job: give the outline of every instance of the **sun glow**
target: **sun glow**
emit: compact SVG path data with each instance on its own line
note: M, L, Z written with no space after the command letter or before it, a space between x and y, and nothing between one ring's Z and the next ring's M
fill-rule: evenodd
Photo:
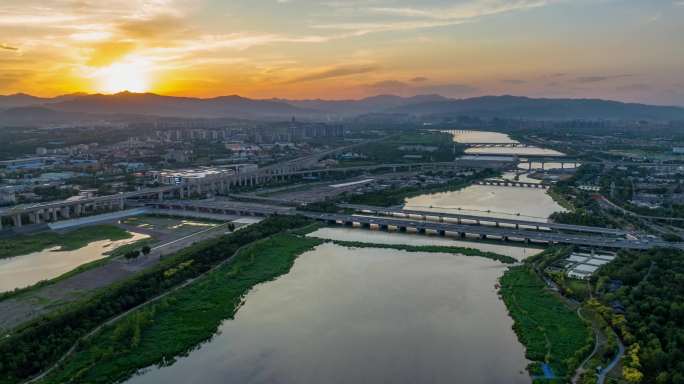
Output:
M145 61L139 60L129 60L127 61L117 62L105 67L97 69L92 76L97 82L97 90L104 93L116 93L125 91L134 92L146 92L150 90L149 65Z

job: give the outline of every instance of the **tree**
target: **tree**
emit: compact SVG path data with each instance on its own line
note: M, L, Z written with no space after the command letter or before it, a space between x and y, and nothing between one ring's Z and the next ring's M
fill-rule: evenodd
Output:
M145 255L147 255L151 252L151 248L147 245L146 245L142 247L142 253Z
M231 222L231 223L228 224L227 228L232 232L234 231L236 227L235 228L235 224Z
M140 254L140 251L138 250L133 250L128 252L123 256L128 260L130 260L138 258Z

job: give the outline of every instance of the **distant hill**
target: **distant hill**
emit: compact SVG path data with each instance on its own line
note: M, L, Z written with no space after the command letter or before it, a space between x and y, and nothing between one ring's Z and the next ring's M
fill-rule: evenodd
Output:
M633 120L684 120L684 108L671 106L657 106L633 103L626 103L596 99L540 99L512 96L486 96L475 98L430 102L401 106L390 109L389 112L417 115L462 115L484 117L567 120L572 119L610 119Z
M98 117L87 114L59 111L41 106L23 106L8 109L0 112L0 122L12 125L37 124L48 124L63 123L81 121L96 120Z
M72 94L49 98L41 98L23 94L0 96L0 110L6 110L3 118L12 121L30 121L37 116L41 119L49 119L50 112L43 110L21 109L28 107L46 108L56 113L53 118L63 120L73 114L99 116L115 114L124 115L179 117L201 117L212 118L227 117L257 119L286 119L292 116L315 119L322 119L332 116L343 117L373 114L388 114L394 116L462 116L566 120L574 119L653 120L684 120L684 107L658 106L593 99L548 99L511 96L490 96L462 99L452 99L437 95L422 95L410 97L382 95L356 100L323 100L251 99L234 95L203 99L198 98L165 96L149 93L135 93L123 92L112 95L92 94Z
M63 95L52 98L43 98L30 95L23 93L16 93L18 94L6 95L0 95L0 109L7 109L12 108L33 106L58 102L73 99L71 98L87 95L83 93L78 93Z
M120 113L145 115L189 117L234 117L287 116L306 113L308 112L286 103L267 100L253 100L234 95L205 99L182 97L163 96L150 93L134 93L124 92L112 95L87 95L51 104L50 108L62 111L103 114Z
M419 95L411 97L403 97L392 95L379 95L358 100L324 100L320 99L308 100L299 100L273 99L275 100L306 109L319 111L325 113L347 115L358 115L385 111L389 109L402 107L424 103L449 101L451 99L438 95Z

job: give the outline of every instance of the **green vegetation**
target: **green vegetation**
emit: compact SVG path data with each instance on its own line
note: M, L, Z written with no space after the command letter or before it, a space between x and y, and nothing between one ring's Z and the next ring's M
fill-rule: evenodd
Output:
M598 310L617 332L627 347L627 355L623 362L622 376L630 382L684 384L684 252L667 249L658 249L646 252L627 251L621 252L613 262L601 268L595 280L597 293L603 306ZM622 308L618 312L614 308Z
M42 383L86 382L91 383L115 383L131 375L137 370L151 365L170 362L174 356L184 355L198 344L211 338L224 319L233 317L240 306L246 293L255 285L275 278L289 271L297 256L320 243L317 239L299 237L289 234L279 234L243 248L229 263L223 265L196 282L172 293L158 302L132 312L116 323L108 326L93 338L82 344L78 351L58 370L48 376Z
M160 263L124 281L103 290L97 295L75 303L22 326L0 342L0 384L15 383L35 375L53 364L78 340L109 319L149 300L190 279L201 275L232 256L240 247L283 231L300 227L310 223L307 219L299 217L286 217L278 216L270 218L226 236L198 243L172 256L164 258Z
M501 255L493 252L483 251L477 249L464 247L427 245L421 246L415 246L399 244L381 244L360 242L332 240L333 243L347 247L368 248L378 248L402 250L410 252L450 253L468 256L478 256L498 261L507 264L513 264L517 262L517 260L511 256Z
M435 131L414 131L412 132L406 132L392 136L381 142L377 142L359 147L353 151L363 155L366 157L358 160L349 161L349 165L362 165L356 163L360 161L367 165L370 163L381 163L390 164L394 163L423 162L440 162L453 161L454 157L463 153L465 146L453 142L452 134Z
M53 247L60 246L63 251L75 250L83 247L92 242L107 239L114 241L130 238L131 234L125 230L113 225L100 225L77 229L63 234L52 232L48 232L25 236L18 236L8 239L0 240L0 259L17 256L39 251Z
M468 176L455 178L446 183L424 187L408 187L390 190L384 190L351 197L349 202L353 204L357 204L383 206L390 206L403 204L406 198L412 197L428 193L436 193L459 190L471 185L474 181L497 176L497 172L490 169L486 169Z
M593 193L577 189L578 186L585 184L596 184L599 175L601 171L599 167L591 165L582 165L570 179L559 182L549 189L548 193L557 203L565 208L569 212L555 212L550 217L552 221L559 223L578 225L605 227L620 227L617 223L602 214L600 207L593 197Z
M514 322L514 329L519 339L526 346L526 357L533 362L528 368L532 374L537 374L541 363L549 363L559 380L566 381L568 377L572 375L581 361L591 350L593 346L593 337L587 325L562 301L560 297L547 290L544 283L529 264L510 268L501 279L501 288L500 292Z

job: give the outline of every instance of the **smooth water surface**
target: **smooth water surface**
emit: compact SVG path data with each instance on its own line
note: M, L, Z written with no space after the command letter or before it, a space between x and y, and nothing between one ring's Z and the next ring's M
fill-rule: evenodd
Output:
M12 291L16 288L21 288L29 286L44 280L55 278L82 265L105 257L107 253L123 245L148 237L146 234L132 233L131 238L116 241L106 240L94 241L79 249L70 251L59 251L59 247L53 247L37 252L5 259L0 259L0 292Z
M225 321L214 338L171 366L150 369L128 381L132 384L312 383L482 383L529 383L523 349L511 328L512 321L493 287L506 266L488 259L439 253L413 253L387 249L349 248L327 243L300 256L289 274L256 287L247 295L245 304L238 312L235 319Z
M473 185L458 191L422 195L407 199L405 205L406 209L437 212L458 213L504 218L514 218L533 221L546 222L551 213L565 210L548 195L545 189L512 187L477 185Z
M523 260L528 257L541 253L543 250L539 248L533 248L521 246L513 246L501 244L468 241L464 241L441 237L407 233L388 232L376 230L364 230L355 228L341 227L323 227L309 234L308 236L330 240L357 242L376 244L386 244L420 246L443 246L471 248L513 257L519 260Z

